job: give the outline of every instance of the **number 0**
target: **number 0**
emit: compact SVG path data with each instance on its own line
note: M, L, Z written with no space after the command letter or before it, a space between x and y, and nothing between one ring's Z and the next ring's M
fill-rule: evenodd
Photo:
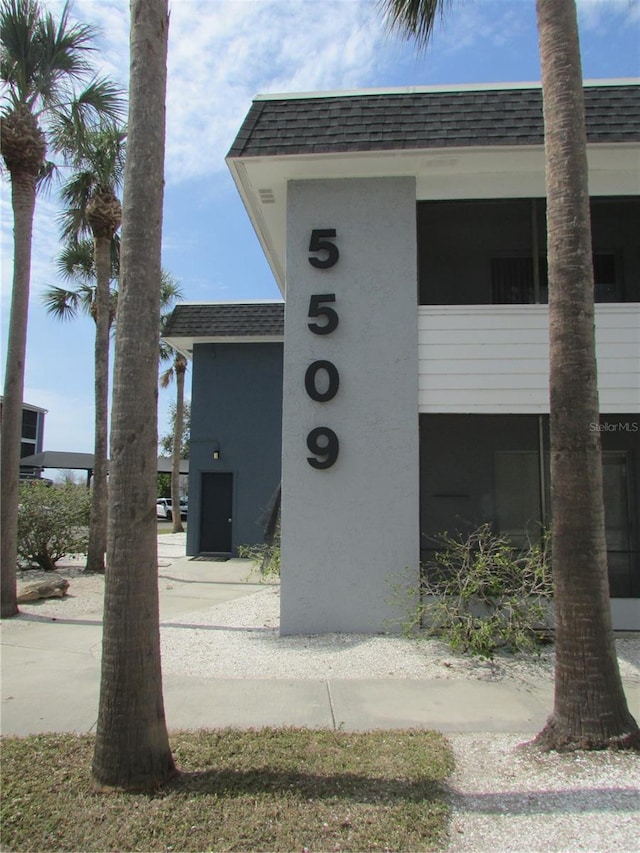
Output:
M305 375L305 386L308 396L315 401L320 402L327 402L334 398L338 391L339 387L339 374L337 369L334 364L329 361L323 360L319 360L312 363L308 368ZM325 390L319 390L317 386L317 375L319 371L325 371L328 378L328 383Z

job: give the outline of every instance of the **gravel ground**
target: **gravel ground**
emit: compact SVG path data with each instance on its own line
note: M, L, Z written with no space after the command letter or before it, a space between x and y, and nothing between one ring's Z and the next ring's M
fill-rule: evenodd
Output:
M181 615L178 623L174 617L162 629L163 669L170 673L211 677L266 678L361 678L468 678L491 681L511 679L526 683L553 679L554 656L553 647L545 647L539 655L518 655L498 654L493 661L484 661L455 654L443 643L435 640L421 641L395 636L378 636L351 634L334 634L315 636L279 637L279 589L268 588L227 603ZM640 638L616 640L622 675L640 680ZM187 646L184 642L184 624L192 628Z
M455 753L456 769L450 782L453 806L450 851L471 851L475 853L572 853L585 850L591 853L630 853L640 850L640 758L637 754L608 752L563 754L551 753L543 754L531 747L518 745L518 736L457 734L448 736Z
M623 752L544 754L522 743L522 735L450 734L457 767L450 781L453 814L450 850L478 853L575 853L633 853L640 850L640 756ZM540 656L498 656L494 662L481 662L457 656L437 641L417 642L398 637L335 634L321 637L278 637L278 588L269 588L211 608L171 617L161 629L164 672L212 677L313 678L472 678L490 681L513 680L527 684L553 682L553 647L545 648ZM64 574L72 579L74 599L21 605L23 611L56 616L59 611L69 615L70 606L85 614L102 612L102 578L82 576L80 559L64 563ZM640 689L640 638L633 637L616 640L621 672L633 689ZM160 587L171 582L162 579L162 570L185 554L184 533L159 536Z

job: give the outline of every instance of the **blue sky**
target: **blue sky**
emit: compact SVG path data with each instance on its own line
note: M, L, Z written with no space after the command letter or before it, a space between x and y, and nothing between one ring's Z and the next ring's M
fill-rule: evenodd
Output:
M469 83L537 81L540 77L535 24L535 0L453 0L427 51L417 52L413 44L387 33L375 0L173 0L170 28L163 267L178 279L186 301L269 299L281 297L223 160L255 94ZM93 325L85 317L64 325L48 317L41 304L42 290L58 281L54 267L59 248L56 217L59 207L55 191L38 199L34 232L32 286L24 400L47 409L44 449L93 452ZM640 0L578 0L583 70L586 79L640 77ZM97 60L102 70L126 87L128 70L128 0L72 0L72 16L101 28ZM5 352L12 269L12 219L7 182L2 181L0 203L2 266L1 322L2 342L2 379L4 383ZM168 409L174 390L160 392L159 433L168 432ZM61 0L42 1L56 14L63 7Z

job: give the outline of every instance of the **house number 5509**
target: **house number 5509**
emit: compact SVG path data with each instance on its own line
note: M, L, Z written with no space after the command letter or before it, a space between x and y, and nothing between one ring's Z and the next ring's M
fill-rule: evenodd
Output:
M329 402L337 393L339 386L339 373L334 364L326 359L312 362L305 373L305 388L309 397L319 403ZM328 469L336 462L339 451L339 440L334 431L328 427L320 426L310 431L307 437L307 447L313 456L307 457L308 464L317 469ZM336 302L336 293L311 294L307 316L313 321L308 323L309 330L316 335L330 335L339 325L339 316L332 304ZM309 245L309 263L318 270L326 270L334 266L339 258L339 251L332 239L336 237L336 229L313 229ZM322 390L318 388L317 376L322 371L329 380L326 389Z

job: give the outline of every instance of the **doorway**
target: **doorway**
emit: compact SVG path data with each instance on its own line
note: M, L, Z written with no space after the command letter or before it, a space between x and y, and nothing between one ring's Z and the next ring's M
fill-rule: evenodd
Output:
M201 478L201 507L199 552L204 553L215 553L228 554L232 552L232 523L233 475L229 473L202 473Z

